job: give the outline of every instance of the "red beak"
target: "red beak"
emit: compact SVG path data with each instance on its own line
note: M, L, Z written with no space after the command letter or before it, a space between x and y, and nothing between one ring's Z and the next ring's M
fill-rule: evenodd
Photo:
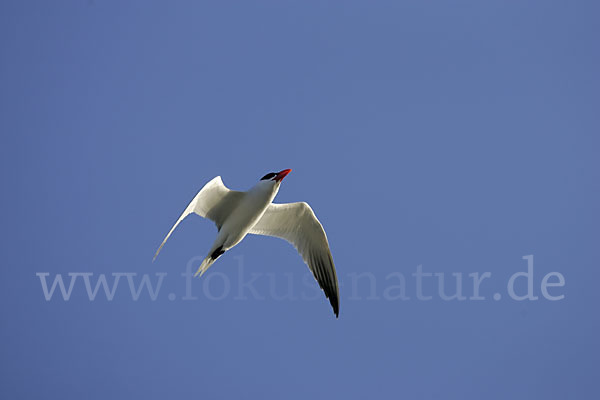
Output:
M279 172L274 179L276 182L280 182L284 177L292 171L291 169L286 169Z

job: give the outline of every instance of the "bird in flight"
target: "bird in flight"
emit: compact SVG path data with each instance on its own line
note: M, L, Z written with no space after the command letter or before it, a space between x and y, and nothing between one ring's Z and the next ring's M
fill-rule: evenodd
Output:
M292 170L286 169L276 173L272 172L263 176L256 185L246 192L231 190L224 185L220 176L215 177L202 188L187 207L169 232L154 255L154 260L179 223L189 215L195 213L214 222L218 229L216 240L194 276L203 275L219 257L242 241L248 233L282 238L295 246L329 300L337 318L339 314L339 292L336 271L325 231L309 205L303 202L280 204L272 202L279 190L282 181Z

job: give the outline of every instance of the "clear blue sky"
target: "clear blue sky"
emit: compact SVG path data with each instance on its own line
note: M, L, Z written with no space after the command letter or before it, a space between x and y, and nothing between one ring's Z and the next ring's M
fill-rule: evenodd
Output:
M159 1L4 1L0 3L0 171L2 178L0 301L0 397L81 399L254 398L558 399L598 397L600 266L600 160L600 69L598 3L590 1L345 1L161 2ZM267 172L292 168L277 197L278 202L309 201L327 230L341 285L341 317L336 321L325 298L302 300L299 293L315 291L303 282L307 269L291 246L277 239L250 237L217 262L203 279L191 282L196 300L183 301L185 264L194 256L205 256L217 232L210 222L194 216L181 225L154 264L151 257L175 219L200 187L217 174L232 188L246 190ZM124 276L111 302L101 294L90 302L80 276L69 299L45 299L37 272L49 273L48 280L72 272L100 274L124 273L167 274L155 302L145 293L133 302ZM485 300L443 301L437 294L436 277L429 277L423 289L433 299L417 300L413 275L418 265L430 273L462 273L464 293L473 291L467 274L491 272L480 288ZM527 271L526 255L534 255L533 300L511 300L506 287L512 274ZM203 284L214 296L259 272L255 288L264 299L207 298ZM566 285L548 290L565 298L553 302L542 297L541 281L549 272L560 272ZM393 273L404 275L408 300L391 300L383 296ZM352 276L367 270L377 286L374 296L364 277L353 293ZM276 300L269 290L286 291L289 276L295 299ZM525 278L517 279L516 293L526 292Z

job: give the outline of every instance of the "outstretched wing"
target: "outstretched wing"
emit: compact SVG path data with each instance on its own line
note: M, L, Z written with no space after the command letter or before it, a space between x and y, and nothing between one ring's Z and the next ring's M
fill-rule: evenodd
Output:
M262 217L249 232L254 234L279 237L293 244L309 267L332 306L336 317L339 315L339 292L336 272L325 231L309 205L304 202L283 204L270 204Z
M244 192L234 191L229 189L224 185L220 176L217 176L205 185L198 193L186 208L164 239L155 254L153 260L157 257L162 248L172 233L181 221L191 213L195 213L214 222L219 230L227 217L237 205L243 196Z

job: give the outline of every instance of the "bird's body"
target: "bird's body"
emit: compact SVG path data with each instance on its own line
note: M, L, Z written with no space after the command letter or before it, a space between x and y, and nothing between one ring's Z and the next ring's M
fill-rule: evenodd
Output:
M223 246L223 250L227 250L238 244L248 233L252 227L256 224L276 195L279 188L276 186L261 184L261 182L243 194L238 205L234 208L222 227L219 232L213 246L213 250L219 246Z
M248 233L279 237L293 244L301 255L329 299L335 314L339 315L339 291L336 273L326 235L320 223L307 203L276 204L272 202L278 192L282 179L292 170L284 170L278 173L268 173L256 185L246 192L234 191L225 187L220 177L216 177L204 186L188 206L166 237L155 254L154 259L179 223L189 214L194 213L214 221L219 231L211 249L195 274L200 276L224 253L242 241Z

